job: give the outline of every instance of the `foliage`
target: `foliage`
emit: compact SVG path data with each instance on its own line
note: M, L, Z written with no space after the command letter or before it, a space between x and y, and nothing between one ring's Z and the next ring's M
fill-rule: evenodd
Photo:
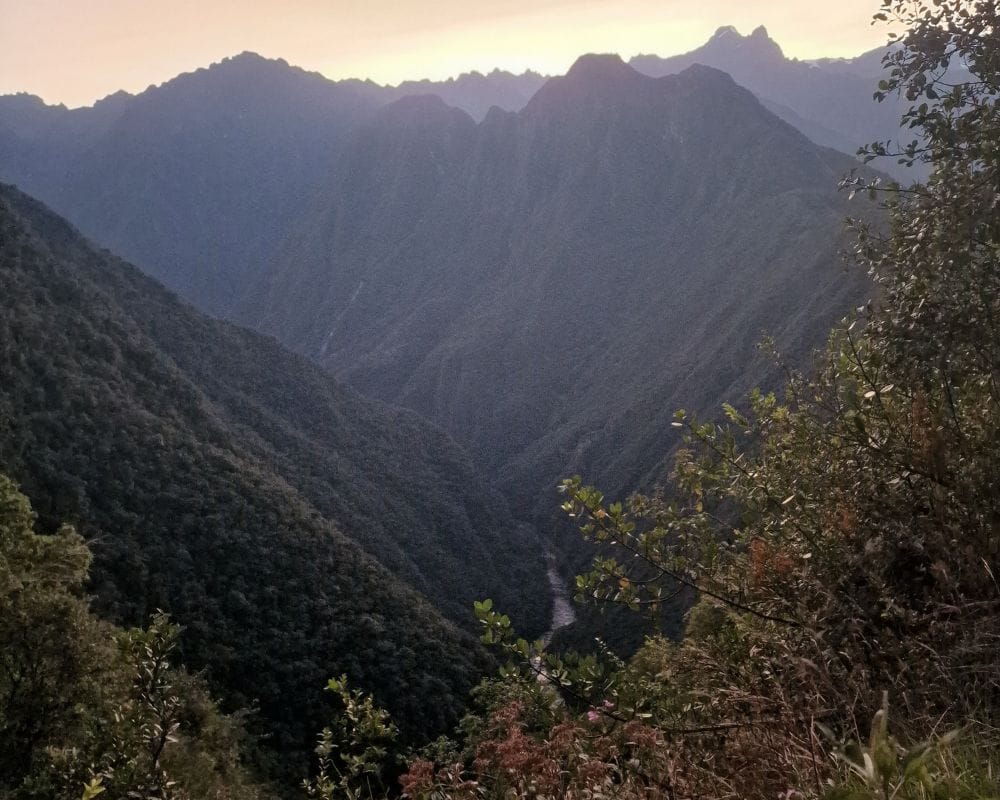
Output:
M65 525L54 536L35 533L35 515L28 502L9 479L0 474L0 709L0 796L6 800L88 800L99 795L106 800L142 797L151 800L223 800L227 798L263 798L266 794L244 773L237 748L241 737L238 721L221 716L198 680L174 669L169 662L180 631L163 616L156 616L147 630L117 630L95 618L80 593L91 557L79 534Z
M335 800L340 797L349 800L361 800L378 796L384 792L383 771L388 760L388 747L396 739L398 732L385 711L375 705L370 695L348 687L346 675L328 682L327 689L337 696L342 707L338 710L336 727L323 728L316 750L318 758L318 771L315 778L304 784L309 796L318 800Z

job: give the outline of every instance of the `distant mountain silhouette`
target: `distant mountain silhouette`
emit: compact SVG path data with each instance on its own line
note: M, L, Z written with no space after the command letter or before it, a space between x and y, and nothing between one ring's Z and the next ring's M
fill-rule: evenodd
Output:
M900 131L899 120L908 103L890 97L880 104L872 99L879 81L883 78L881 60L886 48L879 48L852 59L821 59L809 62L787 58L762 25L745 37L730 25L719 29L707 43L691 52L666 58L654 55L637 55L629 63L639 71L652 76L674 74L695 63L714 67L730 74L736 82L752 91L768 109L803 132L816 143L853 155L861 146L876 140L911 141ZM878 163L879 168L894 174L902 180L912 180L919 173L900 167L889 159Z
M464 73L458 77L440 81L420 80L405 81L387 92L392 99L402 96L422 94L436 95L450 105L465 111L477 121L482 120L493 106L505 110L520 110L548 78L531 70L517 75L498 69L485 74L477 72Z

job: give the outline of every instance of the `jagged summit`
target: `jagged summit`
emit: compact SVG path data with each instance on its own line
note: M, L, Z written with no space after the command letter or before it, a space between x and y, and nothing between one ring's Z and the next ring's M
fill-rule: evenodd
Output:
M578 58L566 74L566 79L582 79L586 80L601 79L616 79L637 76L637 72L627 64L616 54L585 54Z
M231 62L236 63L242 62L247 63L256 63L268 61L278 61L282 63L288 63L281 59L269 59L254 51L249 50L245 50L237 54L223 58L221 63Z
M747 36L742 35L735 26L729 25L719 27L710 39L708 43L729 41L736 42L741 42L747 40L754 40L758 41L763 40L772 41L766 27L763 25L758 26Z
M226 57L221 60L210 65L206 70L211 71L228 71L232 70L245 71L267 70L272 69L293 70L297 72L307 72L303 68L291 66L284 58L269 58L253 51L246 50L234 55Z
M735 38L743 38L735 26L729 25L719 27L709 40L710 43Z
M694 52L705 51L730 54L735 57L753 56L758 57L772 57L782 58L783 54L781 48L770 36L765 26L759 25L748 35L744 36L733 26L726 26L719 28L709 41L701 48Z

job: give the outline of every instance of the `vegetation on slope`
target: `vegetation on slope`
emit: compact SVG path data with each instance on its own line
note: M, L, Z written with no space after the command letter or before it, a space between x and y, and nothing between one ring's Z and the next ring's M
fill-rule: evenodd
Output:
M239 719L223 716L209 697L202 681L175 669L170 663L178 642L178 629L162 616L156 617L148 630L119 630L93 615L81 593L92 558L81 536L68 525L49 535L37 534L30 504L9 479L0 474L0 698L0 797L10 800L89 800L99 794L106 800L177 797L193 800L254 799L271 796L249 777L239 758L245 738Z
M490 585L527 610L525 618L538 631L544 623L544 574L531 542L506 524L504 505L481 486L464 457L440 434L406 414L395 415L344 391L321 371L257 336L204 319L127 265L90 249L68 225L11 188L0 190L0 465L33 497L44 531L74 523L95 549L92 584L101 615L125 624L143 624L156 609L168 610L186 629L182 644L184 664L206 674L229 708L258 706L271 749L302 751L322 717L319 688L330 674L346 673L390 707L409 736L441 730L457 718L469 687L488 661L470 639L399 578L410 579L454 615L468 615L472 599Z

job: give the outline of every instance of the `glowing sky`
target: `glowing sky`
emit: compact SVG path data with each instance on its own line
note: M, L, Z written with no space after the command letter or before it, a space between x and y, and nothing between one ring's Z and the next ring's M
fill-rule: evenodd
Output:
M85 105L118 89L134 92L247 49L336 77L368 77L383 83L423 77L439 79L472 69L487 71L495 66L519 72L529 67L551 75L562 72L584 52L618 52L626 58L642 51L668 55L690 50L704 42L720 25L734 25L744 34L763 23L787 55L802 58L855 55L885 42L885 30L868 24L879 0L490 0L151 0L0 0L0 94L24 90L70 106Z

